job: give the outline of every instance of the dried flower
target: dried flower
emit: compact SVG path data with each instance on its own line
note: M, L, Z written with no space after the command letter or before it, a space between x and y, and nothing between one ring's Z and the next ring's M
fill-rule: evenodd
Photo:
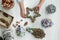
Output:
M40 38L41 39L45 37L45 34L43 30L39 28L27 28L26 30L32 34L32 36L33 34L35 38Z

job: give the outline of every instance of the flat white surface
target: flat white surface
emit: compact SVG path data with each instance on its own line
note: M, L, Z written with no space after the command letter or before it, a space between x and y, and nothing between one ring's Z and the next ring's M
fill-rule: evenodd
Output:
M41 17L36 18L36 19L35 23L31 23L30 19L26 19L21 18L20 13L19 9L20 11L18 3L17 4L16 0L13 1L15 1L15 5L14 8L10 9L11 10L7 10L3 8L2 9L1 2L0 3L0 10L4 11L8 13L13 16L14 16L14 19L11 25L9 29L11 29L12 33L12 35L14 38L14 40L60 40L60 30L59 32L60 26L60 0L45 0L45 2L41 8L40 12L41 16ZM25 36L21 37L17 37L15 33L15 29L12 25L13 24L17 21L21 20L22 19L23 19L23 22L21 22L21 26L23 27L25 26L23 26L24 22L28 21L29 25L28 23L27 27L35 27L33 28L38 27L44 30L46 34L45 38L41 39L37 39L33 37L30 33L26 32ZM52 19L53 23L54 21L54 25L52 27L48 28L44 29L46 28L42 28L41 24L41 20L45 18L49 18ZM47 14L45 10L45 8L50 4L54 4L56 7L56 12L53 14ZM26 0L25 2L24 0L25 6L29 6L31 8L37 5L38 1L37 0L35 4L32 0L28 1L30 0ZM2 35L2 31L4 31L4 29L0 27L0 34L2 37L1 33ZM2 0L0 0L0 1L1 1ZM31 1L31 2L30 3L30 1ZM31 4L32 4L32 5L31 6Z

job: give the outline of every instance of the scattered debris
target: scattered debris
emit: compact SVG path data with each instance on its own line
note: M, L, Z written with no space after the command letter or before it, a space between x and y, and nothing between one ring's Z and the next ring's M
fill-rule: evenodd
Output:
M13 27L16 28L16 26L20 25L20 21L16 21L16 24L13 24Z
M0 10L0 25L5 28L9 28L9 26L12 22L13 20L13 16L10 15Z

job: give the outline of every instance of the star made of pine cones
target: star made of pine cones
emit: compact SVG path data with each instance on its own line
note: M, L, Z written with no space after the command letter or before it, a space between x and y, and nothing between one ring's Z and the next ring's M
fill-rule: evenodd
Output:
M37 17L41 16L37 10L36 11L36 7L32 8L32 9L27 7L26 10L27 13L26 14L25 18L30 18L32 22L33 23L34 23ZM30 12L28 12L31 11L31 12L34 11L33 13L36 15L32 16L29 16Z

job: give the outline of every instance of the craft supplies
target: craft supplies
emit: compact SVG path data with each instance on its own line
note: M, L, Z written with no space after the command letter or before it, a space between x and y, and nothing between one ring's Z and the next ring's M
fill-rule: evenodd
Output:
M16 28L16 25L15 24L11 25L15 28Z
M29 32L36 38L40 38L41 39L45 37L45 34L43 30L39 28L28 28L25 30Z
M2 6L6 9L10 9L14 7L14 1L12 0L2 0Z
M25 30L22 26L21 28L20 25L17 25L16 32L17 36L21 36L25 35Z
M46 7L46 11L51 14L51 13L55 13L56 11L56 6L52 4L51 4Z
M49 27L50 27L54 24L53 23L51 19L46 19L48 18L44 19L41 21L41 25L46 28Z
M16 28L16 26L20 25L20 21L16 21L16 24L13 24L13 27Z
M20 21L15 22L19 24L20 24Z
M9 26L12 22L13 20L13 16L10 15L0 10L0 25L4 27L5 28L9 28Z
M26 17L24 18L30 18L33 23L35 22L36 18L37 17L41 16L37 10L36 12L36 7L35 7L31 9L27 7L26 10L27 14L26 12ZM30 12L29 11L31 11L31 12L34 11L35 15L33 16L29 16Z

